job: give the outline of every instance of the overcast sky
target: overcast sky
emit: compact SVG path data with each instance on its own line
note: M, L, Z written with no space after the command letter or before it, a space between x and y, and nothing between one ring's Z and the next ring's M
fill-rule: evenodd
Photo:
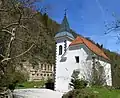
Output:
M43 5L47 6L47 11L49 15L51 18L59 23L61 23L62 20L64 15L64 9L67 9L67 15L70 26L73 30L82 35L86 37L89 37L96 42L97 42L104 45L104 47L109 49L113 51L117 51L120 50L120 44L116 44L117 40L117 38L113 37L115 34L115 32L111 32L110 34L106 35L104 34L106 29L105 27L105 23L104 22L110 23L115 19L112 15L113 11L115 13L116 17L120 18L120 0L43 0L42 6Z

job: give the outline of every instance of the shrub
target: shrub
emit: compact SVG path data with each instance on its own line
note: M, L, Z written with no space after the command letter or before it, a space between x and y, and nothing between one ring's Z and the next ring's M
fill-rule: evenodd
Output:
M13 73L8 75L9 76L11 76L11 79L10 77L8 83L9 81L8 85L8 87L12 92L14 90L18 83L21 83L27 80L26 76L24 75L25 74L19 71L17 71Z
M83 89L79 90L81 89L75 89L77 90L73 90L69 92L68 93L63 95L62 98L98 98L98 95L92 92L86 91L88 90Z
M47 83L53 83L55 81L53 79L49 78L48 77Z
M72 75L71 78L72 76L71 83L68 84L75 89L81 89L86 87L87 85L87 81L83 80L84 79L79 79L79 78L78 74L79 76L79 71L76 71L74 70Z
M46 88L49 89L54 90L54 83L53 79L49 78L48 78L47 82L45 84Z

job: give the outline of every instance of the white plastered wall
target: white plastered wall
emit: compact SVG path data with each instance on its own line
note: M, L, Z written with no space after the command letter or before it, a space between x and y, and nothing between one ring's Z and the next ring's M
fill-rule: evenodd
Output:
M66 58L67 59L63 62L60 62L61 58L58 53L59 49L58 50L59 45L63 45L63 43L61 42L59 43L57 43L56 48L57 49L56 54L56 68L55 85L55 90L62 92L67 92L72 89L69 87L70 79L71 81L71 76L74 70L76 70L76 69L80 71L80 78L83 78L88 80L90 75L88 74L91 72L92 66L92 59L88 59L91 54L91 52L86 46L81 44L82 45L77 45L71 46L69 47L64 55L62 55L62 58ZM106 77L106 79L107 85L111 86L112 85L111 70L111 65L108 63L101 60L99 60L102 66L104 66ZM79 56L79 63L76 63L75 56ZM70 43L69 40L68 43ZM110 77L107 77L108 76Z

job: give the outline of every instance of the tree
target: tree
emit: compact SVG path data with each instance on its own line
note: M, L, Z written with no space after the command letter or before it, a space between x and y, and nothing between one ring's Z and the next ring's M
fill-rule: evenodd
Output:
M117 41L117 45L120 41L120 33L117 31L120 31L120 20L115 14L114 12L112 15L114 18L114 19L111 23L107 23L107 21L105 24L106 30L105 34L110 34L108 33L115 32L113 33L116 35L112 36L118 39Z
M120 72L119 74L120 71L119 66L120 68L119 56L118 51L119 51L118 49L116 53L114 52L108 53L108 55L112 62L111 64L112 66L112 72L113 82L113 86L116 88L120 88ZM120 29L120 21L119 17L117 17L115 13L112 14L114 19L112 22L108 23L106 23L105 28L106 26L106 30L105 34L109 34L113 32L114 32L114 33L113 37L117 38L116 44L119 44L120 42L120 31L119 33Z
M84 80L79 78L79 76L80 72L76 70L74 70L72 75L71 78L72 76L71 83L68 84L75 89L81 89L86 87L87 85L87 81Z
M110 69L108 71L107 69L105 74L105 71L106 70L104 70L106 66L106 64L105 62L102 66L99 61L98 59L96 62L95 57L92 58L93 60L91 65L91 62L89 66L87 61L85 62L83 62L83 67L84 65L85 69L83 72L83 78L84 76L86 81L87 80L88 81L90 85L95 86L93 85L97 85L101 86L106 85L106 79L110 78L107 76Z
M31 9L30 9L36 1L37 0L0 0L0 86L1 90L3 87L9 88L11 84L12 85L15 84L20 81L20 79L24 80L23 77L25 76L22 72L19 65L20 65L20 61L23 56L27 54L36 46L37 46L35 41L33 40L35 39L30 37L33 36L29 33L31 27L32 30L34 28L27 25L30 23L34 23L32 25L36 23L34 17L37 13ZM25 36L26 34L27 36L27 37ZM37 23L36 26L37 28ZM20 74L22 75L19 75Z
M104 67L102 66L101 65L99 61L95 62L93 59L93 65L91 75L92 75L91 78L92 76L91 83L93 85L95 85L102 86L106 84L106 76L104 71Z

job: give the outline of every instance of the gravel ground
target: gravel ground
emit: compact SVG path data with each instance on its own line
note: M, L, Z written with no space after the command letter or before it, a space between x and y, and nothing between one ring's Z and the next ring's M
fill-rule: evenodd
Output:
M34 89L18 89L14 90L13 94L15 97L16 98L62 98L63 93L62 93L55 91L47 89L38 89L34 88L36 89L32 88Z

